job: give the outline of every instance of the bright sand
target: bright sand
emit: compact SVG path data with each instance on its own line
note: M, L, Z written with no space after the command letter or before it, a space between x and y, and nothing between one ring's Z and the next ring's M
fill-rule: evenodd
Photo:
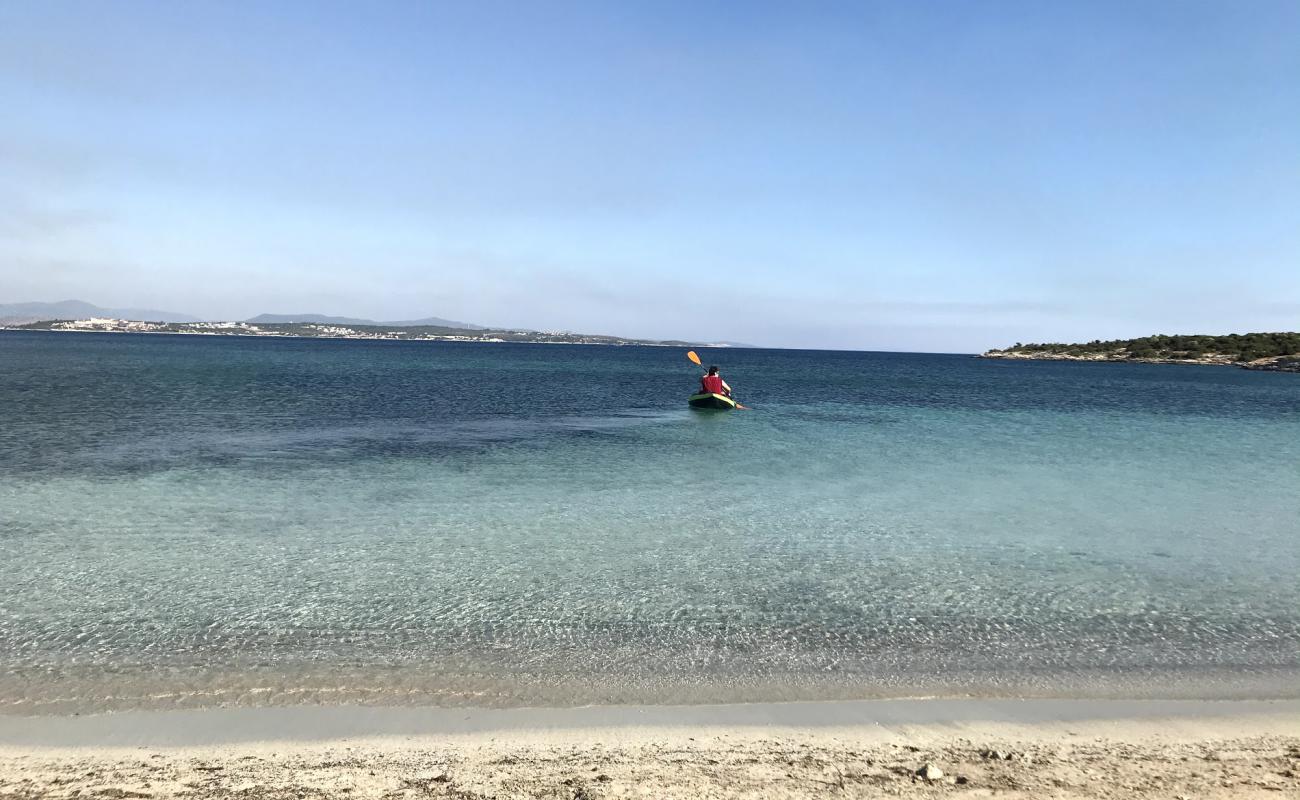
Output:
M886 701L683 707L484 710L303 708L121 713L83 717L0 717L0 797L519 797L788 797L821 796L1092 797L1300 797L1300 701L1198 702L896 700ZM929 764L931 779L917 774Z

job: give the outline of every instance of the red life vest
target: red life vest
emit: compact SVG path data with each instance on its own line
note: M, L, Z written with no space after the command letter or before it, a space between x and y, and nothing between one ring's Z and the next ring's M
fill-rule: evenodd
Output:
M701 387L703 393L724 394L723 381L720 375L707 375L701 378Z

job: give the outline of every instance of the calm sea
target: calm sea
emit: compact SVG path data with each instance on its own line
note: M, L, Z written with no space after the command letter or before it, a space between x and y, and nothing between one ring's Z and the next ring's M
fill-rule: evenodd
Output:
M1223 368L984 361L964 356L733 349L707 352L752 411L692 412L684 404L699 375L679 349L0 332L0 712L23 713L145 706L334 702L496 705L712 701L917 695L1297 696L1300 679L1300 376Z

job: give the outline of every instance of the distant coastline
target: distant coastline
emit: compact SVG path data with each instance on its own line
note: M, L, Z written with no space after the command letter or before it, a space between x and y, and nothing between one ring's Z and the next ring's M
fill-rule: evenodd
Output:
M0 325L0 330L70 333L130 333L198 336L221 336L408 341L441 341L495 343L578 344L616 346L704 347L735 347L730 343L709 343L672 340L652 340L577 333L478 328L466 329L427 325L403 326L326 324L313 322L268 323L236 322L162 322L108 318L90 318L74 320L46 320L15 325Z
M1232 334L1223 336L1174 336L1158 335L1126 340L1094 341L1087 343L1050 343L1016 344L1008 348L988 350L978 357L992 359L1069 361L1230 366L1259 371L1300 372L1300 332Z

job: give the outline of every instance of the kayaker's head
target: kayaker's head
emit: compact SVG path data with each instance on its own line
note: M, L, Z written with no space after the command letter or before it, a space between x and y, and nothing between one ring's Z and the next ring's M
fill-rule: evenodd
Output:
M708 367L708 375L712 376L713 375L717 375L720 369L716 365Z

